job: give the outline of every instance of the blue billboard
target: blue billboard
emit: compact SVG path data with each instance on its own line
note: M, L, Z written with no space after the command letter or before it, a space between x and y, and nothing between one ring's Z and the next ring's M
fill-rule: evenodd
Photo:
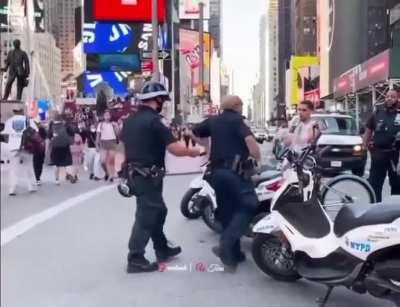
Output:
M83 26L83 49L86 54L108 54L113 53L134 54L138 54L142 51L147 52L151 51L152 35L152 25L147 23L120 23L98 22L86 23ZM169 50L171 46L170 47L168 32L165 25L159 25L159 35L158 44L160 50Z
M139 55L135 54L88 54L86 58L86 64L87 70L94 72L95 71L122 71L141 72L141 64L140 60Z
M96 93L95 89L97 85L102 84L100 83L106 82L113 90L116 95L125 95L128 91L128 79L129 73L125 72L102 71L104 72L95 73L91 72L87 72L83 74L83 89L86 96L91 96L95 97Z

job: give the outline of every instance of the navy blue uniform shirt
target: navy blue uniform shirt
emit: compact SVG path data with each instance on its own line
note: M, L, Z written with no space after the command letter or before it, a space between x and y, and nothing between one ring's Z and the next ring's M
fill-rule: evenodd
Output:
M121 134L121 139L125 146L126 161L137 163L144 167L150 167L154 165L164 168L166 147L170 144L176 141L169 128L164 125L161 120L162 118L156 111L149 107L145 106L141 106L136 114L131 116L124 122Z
M245 137L252 135L250 128L245 124L243 116L237 112L230 110L225 110L223 113L217 116L211 117L194 127L193 132L194 135L201 138L211 137L211 150L210 159L211 163L232 162L235 158L236 155L240 155L241 159L247 159L249 155L249 151L245 142Z

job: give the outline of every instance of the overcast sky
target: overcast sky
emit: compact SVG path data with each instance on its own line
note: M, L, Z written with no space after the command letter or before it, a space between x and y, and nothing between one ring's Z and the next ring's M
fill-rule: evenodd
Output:
M239 95L247 103L251 96L251 88L256 81L259 69L259 26L261 15L266 12L267 0L222 0L223 4L223 59L229 68L234 70L234 82L235 94Z

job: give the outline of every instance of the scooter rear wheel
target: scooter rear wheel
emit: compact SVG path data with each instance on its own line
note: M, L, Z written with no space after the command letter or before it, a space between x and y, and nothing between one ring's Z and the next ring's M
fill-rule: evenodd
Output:
M256 234L252 246L252 255L257 266L266 274L276 280L289 282L293 282L301 278L301 277L295 269L294 264L294 255L290 250L286 248L281 239L273 235L265 234Z

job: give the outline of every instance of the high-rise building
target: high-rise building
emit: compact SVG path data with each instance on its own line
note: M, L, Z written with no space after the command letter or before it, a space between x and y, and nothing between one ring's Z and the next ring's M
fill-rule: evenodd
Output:
M286 71L289 67L290 59L293 51L294 43L292 33L292 26L293 22L292 17L292 0L279 0L278 17L278 28L279 26L278 37L279 42L278 46L279 50L278 63L279 67L278 72L279 85L277 103L277 118L284 118L286 115L286 104L285 100L286 94Z
M45 0L46 11L49 15L44 19L47 26L50 31L54 36L57 45L61 50L62 72L63 79L73 73L73 50L75 46L75 8L82 5L82 0Z
M277 101L279 97L279 31L278 14L279 4L279 0L270 0L267 9L266 27L267 29L267 46L266 50L267 58L267 65L268 69L266 72L265 86L266 90L266 104L267 116L269 119L276 118L278 114Z
M295 27L296 31L295 40L295 55L315 55L317 51L317 45L316 47L317 38L317 34L316 13L317 5L316 0L297 0L295 3Z
M220 56L221 58L222 52L222 0L210 0L210 10L209 31L213 39L214 39L214 45L217 51L219 57Z
M266 94L267 90L266 88L267 84L266 79L267 55L266 57L267 40L266 15L262 15L260 20L259 29L259 68L257 84L253 88L252 96L253 106L253 114L252 119L257 127L265 127L266 115Z

